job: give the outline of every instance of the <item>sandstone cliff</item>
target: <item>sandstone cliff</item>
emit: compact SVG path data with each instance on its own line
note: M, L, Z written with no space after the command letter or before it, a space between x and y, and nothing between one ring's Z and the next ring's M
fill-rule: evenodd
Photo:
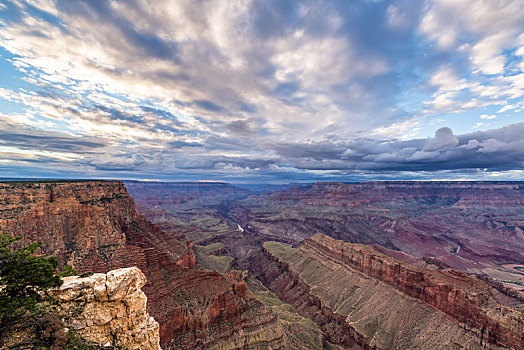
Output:
M86 341L103 346L112 346L127 349L160 350L159 325L146 311L147 297L141 289L146 284L146 279L143 273L135 267L113 270L104 275L99 273L86 277L66 277L60 289L51 290L47 293L59 301L60 313L66 315L64 324L75 331Z
M70 181L66 182L12 182L0 183L0 229L11 233L24 235L24 244L42 240L41 254L58 256L61 262L72 265L81 272L91 271L104 273L112 269L136 266L147 276L147 282L143 289L148 298L147 310L159 324L161 344L165 348L188 349L217 346L221 343L235 338L249 345L251 340L256 340L256 332L266 333L265 340L272 341L271 334L275 334L278 343L278 335L270 330L275 324L275 314L255 299L247 289L245 283L234 276L223 276L216 272L202 270L197 266L192 243L175 234L168 234L154 226L136 211L134 202L121 182L111 181ZM254 335L246 338L241 334Z
M262 252L252 259L251 270L260 280L283 300L295 306L299 313L314 320L321 328L331 342L347 347L357 344L364 348L377 349L401 348L420 349L443 349L458 346L470 349L524 348L524 321L520 312L497 303L489 286L482 282L455 270L433 271L413 266L399 261L378 252L371 247L346 243L320 235L308 239L300 249L290 248L278 243L265 242Z

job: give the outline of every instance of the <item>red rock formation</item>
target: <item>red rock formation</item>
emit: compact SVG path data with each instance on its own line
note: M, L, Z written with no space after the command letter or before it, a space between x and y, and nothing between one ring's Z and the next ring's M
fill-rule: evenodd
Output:
M343 263L390 284L395 286L408 295L421 300L461 322L482 332L484 339L491 343L514 348L524 348L524 318L514 310L503 305L496 303L492 289L484 282L453 269L434 271L403 263L388 256L379 253L371 247L351 244L336 240L323 235L316 235L305 241L305 246L310 249L314 249L328 258L334 258Z
M462 324L464 328L474 332L481 341L515 349L524 349L524 318L520 312L512 308L499 304L494 297L492 289L484 282L453 269L438 271L425 269L402 262L379 252L369 246L350 244L321 235L316 235L306 240L303 246L293 254L305 254L310 257L300 261L307 261L313 257L319 261L328 261L335 266L348 268L348 273L355 271L388 284L409 296L419 300L448 315ZM361 335L358 338L357 332L344 322L340 323L340 316L331 310L334 316L319 320L319 313L326 315L326 307L319 298L311 294L311 288L315 287L304 282L297 273L312 273L312 271L296 271L298 264L293 269L287 263L285 258L275 256L271 251L264 249L263 254L258 256L252 268L261 281L269 286L280 296L314 319L318 323L332 325L323 329L329 331L331 327L345 327L351 329L346 333L352 335L353 340L363 346L370 341ZM275 268L256 269L260 264L277 266ZM347 345L347 340L339 339L339 344ZM315 312L307 311L316 305L318 305ZM377 303L382 296L376 295ZM342 296L334 295L333 298L338 299ZM282 278L286 273L290 278Z
M319 326L327 340L335 344L343 346L345 348L352 348L356 345L364 349L377 349L368 345L368 341L351 326L345 320L344 315L338 314L325 305L321 299L311 293L312 286L303 281L297 273L293 271L286 262L278 259L268 250L262 249L261 254L256 254L251 257L250 262L250 271L267 287L271 290L282 300L294 306L299 314L312 320Z
M190 349L214 344L244 330L269 327L276 321L274 313L262 306L249 292L245 283L234 276L223 276L215 272L204 271L197 266L192 242L182 240L176 235L169 235L157 228L136 211L135 204L121 182L103 181L87 181L83 182L20 182L0 183L0 229L11 233L24 235L24 244L35 241L43 241L40 253L48 255L56 255L62 263L72 265L80 271L106 272L116 268L136 266L144 272L149 282L143 287L148 299L148 312L160 323L160 337L164 346L180 349Z
M518 288L519 279L505 272L499 265L506 263L524 264L524 184L519 182L373 182L353 184L335 183L319 183L276 192L266 195L250 197L241 201L229 214L246 229L247 234L263 237L273 236L275 241L287 242L296 246L315 234L320 233L352 243L377 244L390 249L403 251L418 258L435 257L453 267L469 273L483 273L501 282L516 281L512 286Z

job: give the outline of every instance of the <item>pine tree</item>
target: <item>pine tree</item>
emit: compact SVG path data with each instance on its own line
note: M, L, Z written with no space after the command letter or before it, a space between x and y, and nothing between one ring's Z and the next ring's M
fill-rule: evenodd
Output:
M45 297L44 291L50 288L57 288L63 283L59 275L55 275L59 263L57 257L38 257L31 255L41 246L41 242L31 244L25 247L14 249L10 247L11 244L21 239L21 236L12 236L5 233L0 235L0 323L4 323L7 319L11 319L16 317L27 311L33 311L39 302L43 301Z

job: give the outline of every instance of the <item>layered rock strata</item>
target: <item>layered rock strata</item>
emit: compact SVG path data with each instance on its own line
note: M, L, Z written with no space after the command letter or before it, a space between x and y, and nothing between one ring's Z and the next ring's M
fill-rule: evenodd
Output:
M207 182L193 183L151 182L126 181L126 187L134 199L140 212L150 220L165 231L171 233L181 232L194 243L201 245L207 244L218 239L240 237L237 227L229 225L225 217L221 215L226 212L229 205L237 200L248 196L249 191L224 183Z
M239 202L229 214L245 229L245 235L283 242L298 246L306 239L318 233L353 243L376 244L389 249L405 252L418 258L434 257L448 265L470 274L485 275L511 288L518 290L524 289L524 272L506 268L505 264L524 264L524 182L436 182L414 181L409 182L374 182L353 184L339 183L318 183L313 185L303 186L259 196L252 196Z
M325 333L329 341L347 347L357 344L363 348L378 349L400 348L421 349L441 349L459 346L472 349L491 348L503 348L524 349L524 319L518 310L498 304L490 287L483 282L455 270L434 271L410 265L380 253L371 247L346 243L321 235L315 235L297 250L278 243L266 242L262 251L252 259L251 270L260 280L283 300L293 305L299 313L314 320Z
M74 330L77 334L90 343L127 349L154 350L160 350L159 324L146 312L147 297L141 289L146 284L146 279L143 273L135 267L113 270L105 274L97 273L84 278L76 276L64 278L64 284L58 289L48 291L47 293L59 302L60 313L66 315L64 322L66 326Z
M223 276L216 272L206 271L197 266L192 243L175 234L168 234L154 226L136 211L134 202L121 182L111 181L63 181L59 182L12 182L0 183L0 230L24 236L23 244L39 241L43 243L39 254L57 256L62 263L71 265L81 272L105 272L117 268L136 266L147 276L147 282L143 289L148 298L147 310L159 324L161 344L164 348L191 349L214 346L233 337L239 336L245 343L256 339L256 332L266 332L267 340L271 340L272 328L275 323L275 314L266 308L251 295L243 281L233 276ZM243 338L242 333L254 335ZM277 335L276 344L280 341Z

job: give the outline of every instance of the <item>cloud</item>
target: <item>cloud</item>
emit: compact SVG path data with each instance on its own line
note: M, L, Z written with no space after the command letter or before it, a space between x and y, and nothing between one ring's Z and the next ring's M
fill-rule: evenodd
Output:
M484 114L479 116L481 117L479 118L487 120L495 119L498 116L494 115L490 115Z
M246 120L237 120L228 123L224 126L226 130L228 130L235 134L243 135L245 136L254 134L256 132L250 122Z
M448 112L459 112L464 110L505 103L502 99L517 99L523 96L520 74L523 68L522 59L514 59L524 46L524 6L521 1L513 0L490 1L486 0L462 0L458 1L434 0L428 2L418 29L420 33L436 43L442 52L463 58L462 64L453 63L451 68L449 60L437 69L430 80L432 84L439 86L439 91L433 93L432 99L425 102L435 108L427 112L442 110ZM503 111L509 110L502 107Z
M384 140L362 139L349 142L340 142L334 143L327 140L321 143L293 144L274 145L273 149L282 157L280 161L307 169L341 169L355 171L430 171L437 172L444 171L488 169L490 171L496 171L514 169L524 169L524 140L518 135L524 132L524 123L519 123L501 128L468 134L454 135L451 129L446 127L438 129L433 139L393 140Z
M218 112L223 110L223 108L216 104L210 101L204 100L200 100L192 102L196 105L196 106L201 107L208 111Z
M447 127L444 127L437 130L433 139L428 141L424 146L424 151L435 151L447 149L453 147L457 145L459 141L457 137L453 133L451 129Z
M133 176L188 178L192 176L285 178L331 178L375 173L390 177L390 172L472 171L480 166L497 171L522 168L518 140L508 141L508 133L454 135L451 128L440 128L431 139L434 120L446 118L453 130L473 130L489 120L493 125L518 120L524 94L524 32L521 2L516 0L486 1L403 0L346 2L290 1L157 1L153 4L142 1L82 1L22 0L7 3L0 8L0 44L5 74L0 81L0 107L9 106L0 116L0 144L5 162L26 172L30 162L37 174L48 173L56 173L58 159L63 159L60 168L73 174ZM471 120L453 120L453 114L471 110ZM506 113L495 121L495 113Z
M392 125L380 127L373 130L372 135L378 135L384 137L395 138L408 139L413 137L417 135L420 129L418 120L411 119L405 121L392 124Z

